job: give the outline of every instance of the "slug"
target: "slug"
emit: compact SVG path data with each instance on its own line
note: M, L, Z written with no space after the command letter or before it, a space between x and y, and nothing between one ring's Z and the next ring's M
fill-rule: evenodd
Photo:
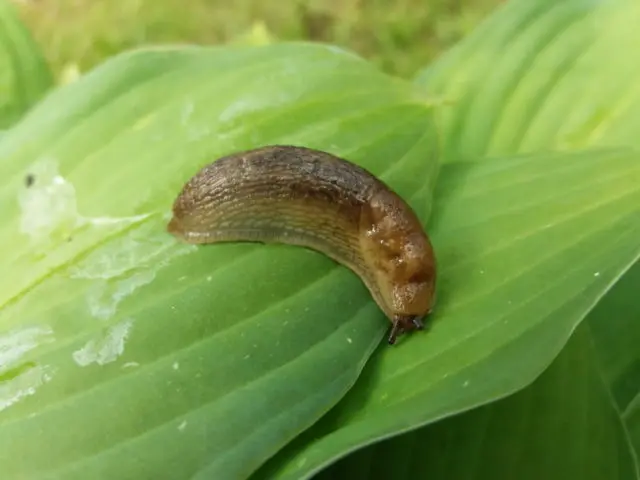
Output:
M388 339L389 344L395 343L396 337L410 331L424 329L423 317L431 312L435 300L436 264L431 243L414 211L384 183L362 167L328 153L303 147L273 145L225 156L203 168L187 182L173 204L173 215L167 227L168 232L185 242L195 244L241 241L288 244L309 248L322 253L350 269L359 276L377 304L392 323Z

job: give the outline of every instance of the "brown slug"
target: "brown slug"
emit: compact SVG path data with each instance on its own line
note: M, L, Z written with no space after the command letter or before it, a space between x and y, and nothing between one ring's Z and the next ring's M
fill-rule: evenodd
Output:
M331 154L302 147L275 145L237 153L224 157L204 167L186 183L173 205L173 216L167 227L169 232L187 243L198 244L235 241L274 242L311 248L346 266L361 278L376 302L392 323L388 341L393 345L397 336L407 331L423 328L422 318L431 311L435 298L436 264L431 244L413 210L383 182L361 167Z

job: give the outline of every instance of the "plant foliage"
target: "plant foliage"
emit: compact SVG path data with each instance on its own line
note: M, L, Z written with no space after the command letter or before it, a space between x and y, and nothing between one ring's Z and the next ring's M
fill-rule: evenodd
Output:
M639 40L640 9L633 1L513 0L413 82L385 75L357 56L332 46L299 43L256 46L150 48L118 55L74 83L54 91L0 139L0 204L4 213L0 233L0 455L2 478L110 479L115 478L309 478L343 457L323 475L369 471L372 477L466 478L471 470L490 478L636 478L640 396L637 343L615 337L638 338L637 267L626 273L640 256L640 155L634 135L640 122L639 65L611 52L630 50ZM427 331L406 337L392 348L380 341L389 325L356 275L314 251L281 245L225 244L196 247L180 244L164 230L173 200L185 181L202 166L226 154L268 144L296 144L326 150L364 166L388 183L414 207L432 238L439 261L438 302ZM14 75L34 53L20 49ZM32 84L46 85L45 71Z

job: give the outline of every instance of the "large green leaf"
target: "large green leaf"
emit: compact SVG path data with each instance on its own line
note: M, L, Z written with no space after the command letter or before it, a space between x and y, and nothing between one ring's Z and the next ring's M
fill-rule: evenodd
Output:
M8 0L0 0L0 130L9 127L14 123L52 87L53 78L37 46L26 29L21 22L15 10Z
M356 276L316 252L292 247L231 244L195 248L178 244L165 230L168 211L181 186L201 166L226 153L268 143L292 143L322 148L366 165L408 197L426 222L436 171L430 109L415 97L406 83L391 79L351 54L323 46L283 45L263 48L162 49L123 55L50 96L0 142L0 203L4 220L0 228L0 306L0 461L3 479L18 478L243 478L335 404L353 384L388 324Z
M450 160L555 149L570 150L587 145L615 146L622 145L638 145L637 132L640 128L640 63L632 61L623 52L634 51L640 43L640 4L634 0L512 0L459 45L417 76L417 82L434 95L443 96L448 102L441 115L444 158Z
M612 395L626 424L635 448L637 457L640 458L640 302L638 302L638 292L640 288L640 263L636 263L633 267L600 302L588 318L601 370L610 387Z
M592 0L532 1L523 0L510 2L457 47L418 75L417 82L433 94L446 96L450 106L443 109L441 117L445 160L455 160L471 156L505 154L545 150L571 150L595 145L604 146L638 145L637 131L640 126L640 64L629 61L622 52L635 49L640 42L640 4L632 0L596 1ZM615 288L593 315L594 340L621 411L636 442L640 446L640 351L638 347L640 322L637 299L638 273L631 272L619 288Z
M447 480L466 478L488 478L497 480L530 479L628 480L640 478L623 425L599 371L586 321L577 330L551 366L530 386L507 398L357 452L320 474L318 478L416 479Z
M578 323L610 285L640 254L640 153L626 150L531 156L449 164L441 169L431 230L441 266L439 302L432 327L426 335L412 338L394 349L379 349L357 384L333 411L279 454L262 471L263 476L276 475L282 478L305 478L353 449L502 397L527 385L551 362Z

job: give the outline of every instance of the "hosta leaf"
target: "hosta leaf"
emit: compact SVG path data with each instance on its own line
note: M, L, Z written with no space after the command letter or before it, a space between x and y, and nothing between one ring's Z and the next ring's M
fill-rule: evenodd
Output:
M280 453L261 471L262 477L307 478L328 463L361 446L417 427L502 397L527 385L554 359L577 324L612 283L640 254L640 153L625 151L596 151L450 163L440 171L431 231L440 266L439 304L429 333L416 336L392 349L379 349L351 392L325 418Z
M318 476L319 480L325 478L411 479L450 480L476 478L537 480L543 478L562 480L569 478L588 480L616 479L625 480L639 478L628 440L616 408L612 404L608 389L600 375L586 321L577 330L554 362L533 384L507 398L393 439L375 445L351 455Z
M441 117L445 159L451 160L488 155L498 155L554 149L570 150L589 145L613 146L622 145L638 145L637 131L640 127L640 64L629 60L622 52L635 50L640 43L640 4L634 0L535 0L512 0L455 48L418 75L417 82L433 94L446 98L448 106L444 108Z
M470 156L506 154L544 150L572 150L594 145L605 146L638 145L636 133L640 124L640 70L637 62L630 62L620 52L635 49L640 42L640 33L637 28L640 17L640 4L632 0L597 1L591 0L539 1L513 0L484 23L475 33L418 75L416 82L433 94L446 96L449 104L441 114L445 160L455 160ZM640 414L636 414L638 394L637 318L636 280L624 280L620 292L615 288L595 314L594 337L623 415L631 431L638 430L636 444L640 446ZM630 279L638 275L630 272Z
M26 29L22 24L9 0L0 0L0 130L8 127L16 121L52 87L53 78L37 46Z
M640 284L640 262L635 264L597 306L587 319L589 323L601 369L628 429L638 457L640 459L640 304L638 300L638 292Z
M52 95L9 133L0 146L2 224L0 233L2 275L0 322L0 462L3 478L243 478L335 404L353 383L388 325L357 277L320 254L300 248L272 245L228 244L197 248L180 245L165 230L168 211L182 184L202 166L227 153L264 144L289 143L321 148L361 163L385 179L410 200L426 222L437 166L430 109L415 97L406 83L391 79L350 54L324 46L284 45L260 48L162 49L123 55Z

